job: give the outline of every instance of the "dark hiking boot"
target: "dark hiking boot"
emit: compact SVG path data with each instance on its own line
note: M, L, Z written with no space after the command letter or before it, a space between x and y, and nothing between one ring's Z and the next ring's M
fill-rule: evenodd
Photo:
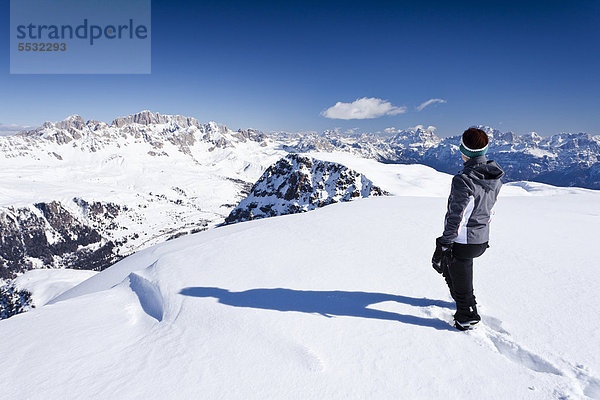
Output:
M477 309L475 305L465 308L459 308L454 316L455 326L458 329L462 331L474 329L475 325L480 322L481 318L477 312Z

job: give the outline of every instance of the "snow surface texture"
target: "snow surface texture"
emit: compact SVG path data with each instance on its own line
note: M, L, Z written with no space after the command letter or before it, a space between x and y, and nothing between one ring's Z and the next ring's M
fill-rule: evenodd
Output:
M68 398L207 398L388 399L411 398L442 399L600 399L600 355L598 351L600 320L593 311L599 279L595 244L600 223L599 192L524 185L505 187L496 208L490 249L475 262L475 287L483 320L476 332L458 332L449 325L454 309L442 278L429 266L435 238L441 231L447 195L375 197L331 205L310 212L246 222L194 234L142 250L58 296L50 304L1 322L0 375L5 398L53 399ZM381 164L373 182L397 176L398 170ZM411 175L389 190L398 191L418 173L411 167ZM413 191L427 190L424 183Z
M226 223L233 223L268 217L309 211L324 206L339 202L344 202L359 198L386 195L387 193L376 186L364 175L338 163L319 160L294 154L290 154L268 168L258 181L254 184L248 196L239 203L226 219Z
M8 285L0 286L0 320L28 311L35 307L39 307L44 305L54 298L96 274L94 271L82 270L60 269L41 269L39 270L30 270L19 276Z

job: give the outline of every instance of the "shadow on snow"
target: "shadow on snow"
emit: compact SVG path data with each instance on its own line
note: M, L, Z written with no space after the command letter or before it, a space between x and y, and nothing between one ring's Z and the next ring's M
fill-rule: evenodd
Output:
M188 287L180 291L181 295L196 297L212 297L218 299L220 303L231 306L274 310L281 311L291 311L320 314L326 317L337 316L347 316L398 321L404 323L435 328L439 330L452 330L447 322L436 318L427 318L367 308L369 305L387 301L394 301L417 307L435 306L453 309L454 304L446 301L379 293L337 291L308 291L278 288L267 289L265 288L248 290L240 292L231 292L225 289L213 287Z

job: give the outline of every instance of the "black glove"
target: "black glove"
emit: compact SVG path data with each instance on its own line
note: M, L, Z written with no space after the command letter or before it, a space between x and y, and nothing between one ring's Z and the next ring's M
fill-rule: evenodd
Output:
M441 243L440 238L436 238L436 248L432 258L432 266L438 273L442 274L444 267L448 267L450 265L452 258L452 243L449 244Z

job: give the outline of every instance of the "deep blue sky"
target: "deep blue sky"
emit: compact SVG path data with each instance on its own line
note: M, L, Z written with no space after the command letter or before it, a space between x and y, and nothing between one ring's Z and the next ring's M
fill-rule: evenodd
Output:
M9 75L9 1L0 0L0 124L38 125L46 120L60 120L71 114L110 122L113 118L145 109L193 116L202 121L214 120L235 129L249 127L265 130L320 130L336 127L375 131L390 127L404 128L418 124L437 126L439 136L457 134L472 124L485 124L523 134L532 130L546 136L564 131L600 133L600 1L461 2L403 1L390 2L310 1L239 2L209 1L188 2L175 0L152 2L152 75ZM341 120L324 118L320 113L337 102L350 102L363 97L377 97L407 108L407 113L366 120ZM433 97L447 100L417 112L414 107Z

